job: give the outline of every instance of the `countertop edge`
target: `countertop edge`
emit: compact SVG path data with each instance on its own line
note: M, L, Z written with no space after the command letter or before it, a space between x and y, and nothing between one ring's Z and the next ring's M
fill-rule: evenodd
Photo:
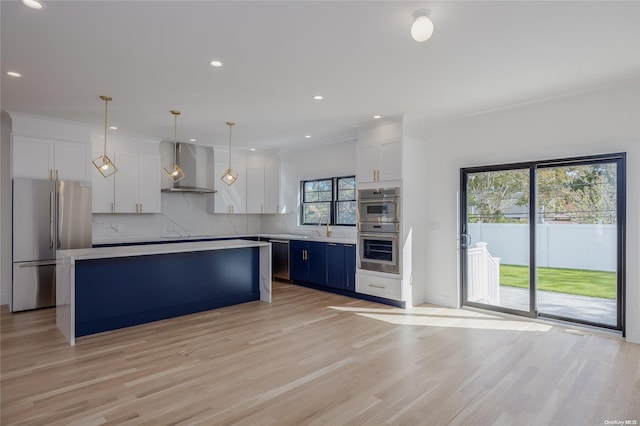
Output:
M268 247L270 243L261 241L235 240L207 241L172 243L152 244L110 247L103 247L67 250L61 250L57 251L57 259L62 259L83 260L138 256L203 251L258 247Z

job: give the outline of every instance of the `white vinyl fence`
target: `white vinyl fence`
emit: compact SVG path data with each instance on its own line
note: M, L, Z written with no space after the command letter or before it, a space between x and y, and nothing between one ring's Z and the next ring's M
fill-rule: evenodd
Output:
M611 271L616 271L616 225L554 224L537 224L536 240L537 248L536 258L537 266L576 269ZM529 265L529 224L470 223L468 227L471 248L478 242L487 242L486 248L491 255L500 258L502 264L517 265Z

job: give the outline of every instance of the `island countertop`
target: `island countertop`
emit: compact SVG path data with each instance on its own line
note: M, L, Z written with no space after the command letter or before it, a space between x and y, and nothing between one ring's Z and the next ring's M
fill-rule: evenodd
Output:
M219 240L190 242L90 248L58 251L56 273L56 325L71 345L75 344L76 337L120 328L254 300L271 303L271 243L243 240Z
M58 259L71 258L78 260L123 257L185 252L216 250L221 250L234 248L257 247L268 247L271 243L237 239L239 240L223 240L171 243L136 245L109 247L100 247L57 251Z

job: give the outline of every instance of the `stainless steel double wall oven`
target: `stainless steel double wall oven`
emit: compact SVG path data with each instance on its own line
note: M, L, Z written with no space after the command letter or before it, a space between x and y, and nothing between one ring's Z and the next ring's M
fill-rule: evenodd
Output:
M358 233L359 269L399 274L400 257L399 252L400 210L400 188L392 188L358 190Z

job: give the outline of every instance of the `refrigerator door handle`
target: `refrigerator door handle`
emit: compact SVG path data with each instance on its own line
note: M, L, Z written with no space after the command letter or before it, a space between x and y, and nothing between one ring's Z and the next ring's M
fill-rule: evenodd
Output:
M54 265L58 264L56 260L47 260L45 261L40 261L20 262L14 263L16 266L20 268L26 267L43 266Z
M56 249L60 249L61 248L61 244L60 240L59 231L62 225L61 226L61 222L60 193L59 192L55 195L57 196L56 203L56 207L57 227L58 231L56 237L57 242L57 246Z
M54 204L54 196L55 196L53 192L51 192L50 195L50 244L49 248L53 250L54 242L55 238L54 233L55 216L54 211L55 211Z

